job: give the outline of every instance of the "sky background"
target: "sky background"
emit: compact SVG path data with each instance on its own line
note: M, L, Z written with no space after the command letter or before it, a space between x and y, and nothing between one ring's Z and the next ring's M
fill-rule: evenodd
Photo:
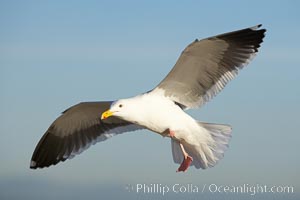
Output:
M254 196L233 194L191 193L176 194L170 193L165 196L158 194L142 194L126 190L127 185L156 183L171 186L177 183L183 185L190 183L200 187L206 184L230 185L257 184L272 186L294 186L294 194L267 194L270 199L278 198L293 199L299 198L300 184L299 129L300 75L300 26L299 1L168 1L6 1L0 0L0 195L0 199L155 199L163 198L176 199L227 199L261 199L263 193ZM49 126L63 110L81 101L112 100L132 96L149 90L156 86L171 69L183 49L194 40L255 25L261 23L267 30L266 37L258 55L219 95L200 109L188 111L194 118L202 121L231 124L233 128L233 137L224 158L215 167L205 170L190 169L185 173L175 173L178 165L173 163L170 141L148 131L138 131L117 136L94 146L75 158L46 169L38 170L29 169L30 160L36 144Z

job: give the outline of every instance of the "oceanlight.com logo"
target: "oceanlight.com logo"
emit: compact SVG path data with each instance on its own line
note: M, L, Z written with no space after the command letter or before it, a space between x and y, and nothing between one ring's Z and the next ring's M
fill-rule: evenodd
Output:
M149 184L143 184L139 183L133 185L129 184L125 187L127 191L132 192L139 194L148 194L165 195L169 193L173 193L177 194L184 193L188 193L192 194L199 193L209 193L230 194L228 193L235 194L244 194L253 195L267 193L283 193L290 194L294 193L294 186L269 186L261 184L257 184L251 185L252 184L233 185L229 185L207 184L200 185L190 184L179 184L177 183L172 185L162 184L155 184L157 183Z

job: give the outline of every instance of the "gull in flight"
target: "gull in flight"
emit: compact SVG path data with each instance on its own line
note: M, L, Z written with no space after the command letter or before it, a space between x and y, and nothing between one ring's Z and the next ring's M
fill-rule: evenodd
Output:
M142 129L147 129L166 137L170 138L173 157L174 162L180 164L178 171L184 172L191 166L204 169L214 166L223 156L231 137L231 129L229 125L210 123L195 120L184 111L200 107L222 90L228 82L234 78L242 68L248 64L256 54L263 40L266 30L260 29L261 25L260 25L199 40L195 40L184 49L172 70L167 75L155 88L148 92L129 98L114 101L82 102L67 109L52 123L37 145L31 159L30 168L36 169L55 165L59 162L73 157L99 141L103 141L115 135L130 131Z

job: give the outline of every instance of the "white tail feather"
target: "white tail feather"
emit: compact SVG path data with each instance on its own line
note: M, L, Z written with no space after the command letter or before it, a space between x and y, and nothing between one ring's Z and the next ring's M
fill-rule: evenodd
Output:
M232 129L229 125L215 124L210 123L198 122L199 126L205 129L209 135L210 139L205 141L201 141L202 137L197 137L197 134L192 134L195 136L193 144L189 143L186 141L181 141L185 149L189 155L193 157L193 161L192 163L196 168L200 168L205 169L209 167L212 167L217 164L218 161L223 158L225 152L228 147L228 143L231 137L231 133ZM173 159L175 163L182 163L183 157L180 146L178 141L172 139L171 142L172 149ZM204 133L199 133L200 136Z

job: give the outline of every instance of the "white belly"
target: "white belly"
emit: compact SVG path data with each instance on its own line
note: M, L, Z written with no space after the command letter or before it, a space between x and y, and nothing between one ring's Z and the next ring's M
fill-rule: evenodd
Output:
M142 106L141 115L147 116L144 118L148 120L137 119L137 123L157 133L164 135L166 130L170 129L175 132L175 138L179 140L186 140L190 132L197 130L199 127L194 119L184 112L182 109L169 99L160 97L154 98L147 98L147 96L143 98L143 101L146 106Z

